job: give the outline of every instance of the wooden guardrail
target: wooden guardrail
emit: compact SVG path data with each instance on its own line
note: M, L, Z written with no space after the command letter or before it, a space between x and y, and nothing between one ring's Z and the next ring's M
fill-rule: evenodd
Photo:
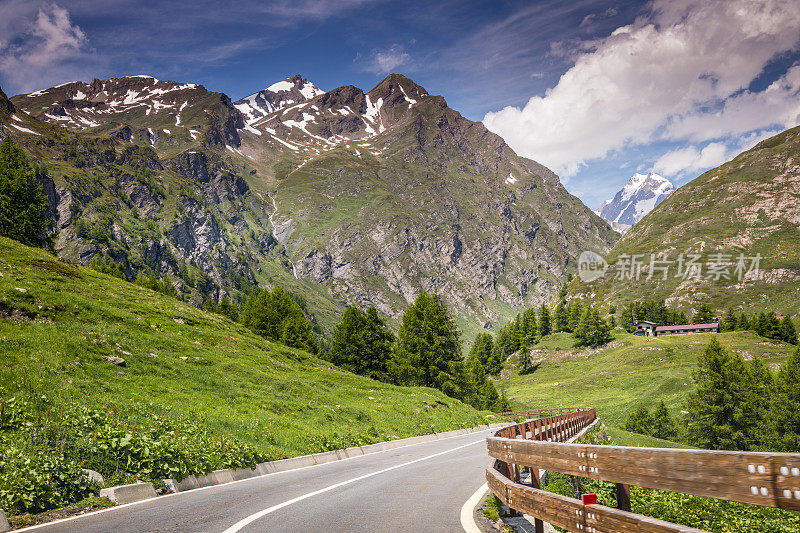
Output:
M574 444L561 443L595 420L595 409L576 408L571 411L503 428L487 439L488 453L494 459L485 472L489 488L509 507L536 517L536 533L543 531L542 521L579 533L637 533L695 532L699 530L631 513L629 485L633 485L765 506L800 511L800 454L644 448ZM577 476L617 483L618 509L595 504L584 505L581 501L540 490L538 473L540 468ZM531 471L530 484L520 484L520 469L528 466Z

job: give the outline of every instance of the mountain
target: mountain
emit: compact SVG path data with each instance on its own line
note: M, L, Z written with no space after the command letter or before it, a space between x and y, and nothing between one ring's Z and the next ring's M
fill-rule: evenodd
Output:
M675 191L625 234L608 255L608 262L614 264L603 277L588 284L577 280L569 287L573 294L613 303L648 297L665 298L668 303L690 309L699 301L707 301L719 313L730 305L750 311L773 310L795 316L800 310L800 222L800 127L795 127L766 140L719 167L709 171ZM644 264L639 280L631 279L630 256L640 254L636 260ZM654 263L653 278L649 280L651 253L673 263ZM617 261L626 262L625 276L621 276ZM695 266L687 268L690 258Z
M73 83L12 98L17 116L39 135L10 131L22 146L50 169L53 211L58 215L56 245L59 254L84 263L100 253L124 264L130 276L151 269L173 281L183 295L195 303L227 294L240 297L253 285L279 284L307 300L328 326L335 321L345 303L374 306L395 319L422 289L441 293L453 304L463 326L469 329L504 321L522 307L543 302L559 290L583 249L609 250L618 234L562 186L556 176L542 165L516 155L501 138L449 108L441 96L432 95L406 77L393 73L369 91L347 85L324 93L297 75L234 103L226 96L197 85L136 76Z
M273 84L265 89L237 101L234 105L245 116L245 121L249 124L275 111L291 105L303 103L324 92L299 74Z
M638 222L648 213L674 191L674 185L666 178L654 173L643 174L635 173L625 186L612 199L605 201L596 212L601 217L610 222L615 229L625 231Z

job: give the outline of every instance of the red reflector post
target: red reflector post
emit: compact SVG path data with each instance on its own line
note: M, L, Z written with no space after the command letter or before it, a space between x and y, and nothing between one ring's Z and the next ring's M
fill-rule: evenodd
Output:
M586 505L597 504L597 495L595 494L583 494L582 497L583 501L583 505Z

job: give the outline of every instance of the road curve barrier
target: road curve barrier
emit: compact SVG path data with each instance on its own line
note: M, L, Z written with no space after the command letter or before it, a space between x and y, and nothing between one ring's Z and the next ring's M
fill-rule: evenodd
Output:
M595 421L597 412L591 408L528 411L502 414L514 417L544 416L504 428L487 438L488 453L493 459L486 469L486 478L490 490L511 509L533 516L537 533L543 532L543 521L575 533L649 533L696 532L700 530L663 521L630 512L630 485L771 507L800 511L800 454L647 448L600 445L568 444L563 442ZM539 486L539 469L616 483L618 508L613 508L582 501L541 490ZM527 466L531 473L528 483L521 483L520 473Z

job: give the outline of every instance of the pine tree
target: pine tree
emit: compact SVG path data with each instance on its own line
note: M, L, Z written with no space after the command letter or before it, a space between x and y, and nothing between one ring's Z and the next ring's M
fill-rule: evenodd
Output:
M652 432L649 434L657 438L670 440L675 438L677 434L677 430L675 422L671 416L670 416L663 399L655 409L652 416Z
M577 301L572 301L567 305L568 315L568 326L566 331L570 332L574 332L577 328L583 315L583 308L581 304Z
M775 392L773 406L770 417L775 420L775 430L777 437L777 450L795 453L800 452L800 348L784 364L779 372L775 381Z
M47 199L43 193L39 180L44 178L46 174L43 169L35 169L28 165L27 159L23 151L15 145L10 137L6 137L0 144L0 235L16 240L24 244L41 247L49 242L44 233L53 221L49 215Z
M596 347L610 342L613 338L610 325L601 317L598 311L589 305L586 309L579 325L575 332L578 346L589 346Z
M548 309L544 303L540 306L538 321L538 333L540 337L542 337L551 333L550 314Z
M797 332L793 323L793 322L789 316L784 316L780 323L779 329L780 333L779 338L785 342L790 344L797 345L798 343L798 339Z
M499 374L502 368L502 361L496 356L494 338L490 333L478 333L469 354L468 359L478 358L485 372L491 375Z
M629 416L625 424L624 430L645 435L649 435L652 433L653 425L653 419L647 408L640 404L635 411Z
M437 388L452 397L460 398L465 391L460 390L459 384L463 379L464 368L461 353L460 333L444 300L439 295L432 295L422 292L404 314L398 333L397 354L401 358L400 367L410 366L419 370L412 374L412 385L420 385Z
M736 331L745 331L750 329L750 322L744 312L742 312L737 320L736 325Z
M750 371L741 356L732 354L718 343L714 337L698 360L698 368L692 373L698 389L688 397L688 436L691 443L707 449L730 450L748 450L758 443L758 433L760 424L757 403L766 401L756 397Z
M371 307L365 312L353 306L349 306L346 310L342 320L335 328L329 354L330 361L347 370L357 374L369 376L375 379L384 381L388 379L389 365L392 355L392 349L394 341L394 335L380 316L375 308Z
M315 354L320 350L309 322L301 315L291 315L281 322L281 335L279 341L287 346L309 352Z
M701 303L696 307L693 319L693 324L701 324L710 323L714 320L714 315L712 310L708 304L705 303Z
M523 342L522 341L523 346L529 347L535 344L537 337L537 331L536 308L527 308L522 314Z
M564 332L568 331L569 327L569 315L566 303L562 299L557 305L554 313L555 317L554 332Z
M729 307L720 325L720 331L734 331L736 328L737 318L733 307Z
M279 342L283 342L289 346L301 349L305 349L315 354L319 353L319 346L311 326L297 303L287 293L277 286L272 292L265 290L249 296L243 308L240 318L241 323L260 336ZM287 321L292 323L287 327Z

